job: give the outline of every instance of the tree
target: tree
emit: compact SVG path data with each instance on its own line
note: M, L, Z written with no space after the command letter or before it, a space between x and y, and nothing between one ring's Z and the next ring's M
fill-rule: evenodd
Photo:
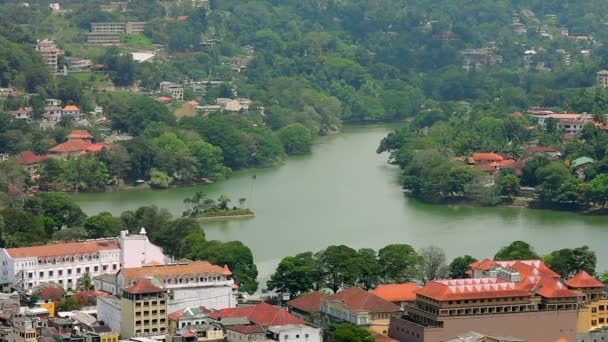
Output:
M538 169L535 174L536 178L540 180L540 184L537 186L536 191L539 195L541 201L548 202L553 202L559 193L560 187L567 181L572 178L570 171L566 165L560 162L550 162L552 163Z
M348 323L344 323L335 326L333 330L330 334L332 342L372 342L376 341L375 339L368 330L359 327Z
M229 196L224 194L220 195L217 201L219 204L219 209L222 210L227 210L228 208L228 204L231 200Z
M446 264L446 257L444 251L440 248L436 246L430 246L420 249L420 255L422 256L421 269L421 279L423 283L427 283L432 280L444 278L448 275L448 267Z
M88 238L100 238L113 237L118 236L123 227L121 219L117 217L113 217L111 213L107 212L103 212L99 214L88 218L84 221L84 227L88 234Z
M540 259L539 255L536 254L531 246L527 243L523 241L514 241L509 245L501 248L494 257L494 260L519 260Z
M70 197L64 193L52 192L40 192L29 198L24 204L24 209L36 215L51 217L58 225L57 230L64 226L70 227L82 224L86 216L77 203Z
M499 179L498 178L498 183L499 193L504 196L507 196L509 200L518 195L520 190L520 181L518 177L512 174L505 175L501 175Z
M410 282L418 278L419 272L419 266L422 261L422 257L415 251L413 247L407 244L393 244L380 249L378 255L379 259L379 263L383 270L383 281L389 283L401 283Z
M546 156L542 155L537 155L526 161L523 168L522 167L522 172L521 183L526 186L535 186L539 184L541 180L536 177L536 171L541 168L546 166L551 162Z
M295 123L284 127L277 131L277 134L280 140L283 145L285 151L288 155L306 153L310 151L313 140L313 136L308 128L302 124L298 123Z
M357 280L358 266L354 263L350 261L357 256L357 251L345 245L340 245L338 246L329 246L324 250L317 253L316 257L320 265L320 268L325 285L335 293L342 288L348 286L353 286Z
M160 231L156 234L154 240L162 246L165 253L178 259L186 256L190 251L180 247L183 239L185 241L189 234L194 233L204 233L200 224L197 220L190 218L180 218L165 223L160 229Z
M88 291L93 289L93 282L91 276L89 272L85 272L82 277L78 279L76 286L78 291Z
M457 257L450 263L449 268L449 274L450 278L455 279L468 278L468 274L465 272L471 269L470 268L469 265L478 260L468 255L467 255Z
M273 273L267 283L268 289L273 290L279 293L284 293L289 294L292 299L300 293L311 291L314 287L314 283L319 280L314 278L314 273L316 266L316 260L311 252L306 252L295 255L283 258L279 264L274 274Z
M382 269L378 261L376 253L373 249L367 248L362 248L357 251L357 256L349 261L350 263L356 265L357 269L357 285L361 287L365 290L370 290L376 287L381 281Z
M566 279L574 276L584 270L591 274L595 274L595 270L597 259L595 252L590 250L588 246L584 246L573 249L567 248L555 251L543 258L545 262L552 270L561 275L562 278Z
M0 215L3 217L4 225L4 229L1 233L0 240L3 247L7 248L28 246L45 244L48 240L48 235L42 220L29 212L24 211L20 209L9 208L0 211Z
M152 168L150 172L150 185L155 188L159 188L164 189L168 188L172 183L173 182L173 178L168 175L166 173L155 168Z
M68 242L84 240L88 237L88 233L86 229L79 227L73 227L69 228L65 228L58 231L53 234L52 239L57 241Z

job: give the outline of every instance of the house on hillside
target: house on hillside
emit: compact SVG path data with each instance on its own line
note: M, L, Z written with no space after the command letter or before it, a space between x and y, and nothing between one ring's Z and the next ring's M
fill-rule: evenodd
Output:
M67 115L71 116L77 121L78 121L82 119L81 112L80 108L74 105L69 105L63 108L63 115Z
M516 161L510 156L506 154L502 154L481 152L475 152L468 160L468 165L473 168L493 174L497 174L501 169L511 167L516 168Z
M30 107L24 108L25 107L21 107L18 109L13 111L9 111L8 114L14 118L14 119L25 120L28 122L31 122L33 118L33 111Z
M570 164L571 172L580 179L585 179L585 170L592 165L595 161L594 159L584 156L583 156L572 161L571 166Z
M30 176L33 180L39 176L40 165L44 160L48 159L47 155L39 155L33 152L28 150L29 151L24 151L20 153L17 157L17 161L24 169Z

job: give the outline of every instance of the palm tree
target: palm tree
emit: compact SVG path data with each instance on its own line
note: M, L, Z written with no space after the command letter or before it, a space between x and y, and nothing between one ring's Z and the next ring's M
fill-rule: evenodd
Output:
M83 274L83 275L77 282L77 290L80 291L88 291L93 289L93 284L92 279L89 273L90 272L87 272Z
M225 210L228 208L228 204L231 200L229 196L224 194L222 194L218 199L217 201L220 203L220 208L221 210Z

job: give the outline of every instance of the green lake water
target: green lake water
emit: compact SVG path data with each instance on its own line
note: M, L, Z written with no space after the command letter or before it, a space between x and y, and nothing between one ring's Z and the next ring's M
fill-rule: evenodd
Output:
M262 281L268 277L282 257L305 251L317 251L331 244L345 244L356 248L369 247L377 249L391 243L408 243L417 248L433 244L444 248L449 259L459 255L469 254L477 258L492 257L501 246L520 239L531 243L541 254L562 248L589 245L598 254L598 271L608 270L608 217L589 216L560 212L512 208L481 208L462 206L427 205L404 197L399 184L399 169L386 163L387 155L377 155L375 151L380 141L394 126L354 126L347 127L343 133L318 139L311 154L292 157L277 167L236 172L230 179L206 186L113 193L77 194L73 196L89 216L105 210L117 215L123 211L153 204L170 210L176 217L184 210L183 199L202 189L211 199L227 193L234 201L242 197L247 198L247 204L256 214L256 218L225 221L202 222L208 238L225 241L240 240L252 249Z

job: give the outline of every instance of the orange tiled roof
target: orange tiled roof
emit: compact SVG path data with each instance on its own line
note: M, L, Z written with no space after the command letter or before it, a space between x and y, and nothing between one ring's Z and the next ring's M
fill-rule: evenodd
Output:
M58 145L50 149L49 152L61 153L70 152L79 152L85 150L90 144L87 142L81 139L75 139Z
M222 271L222 275L227 276L233 275L232 274L232 273L229 268L227 264L224 264Z
M552 270L541 260L535 259L530 260L522 260L500 261L494 261L499 265L505 267L509 267L514 269L521 273L530 273L531 268L537 270L541 274L553 278L559 278L561 276Z
M101 240L78 242L64 243L52 245L35 246L27 247L13 248L5 249L11 258L22 258L35 257L39 258L54 257L80 254L78 255L89 254L106 250L119 249L117 241L113 239L104 239L106 240Z
M399 302L414 301L416 297L415 291L421 287L415 283L405 283L403 284L389 284L381 285L370 292L385 300L391 302Z
M96 144L91 144L86 147L81 153L82 154L91 153L95 153L99 152L104 149L110 149L110 146L106 144L100 144L94 143Z
M49 158L45 155L38 155L31 151L24 151L19 154L17 158L20 164L24 165L28 165L38 163Z
M74 130L66 137L69 139L93 139L94 137L86 130Z
M125 280L124 284L129 284L134 280L146 277L162 278L167 277L174 277L178 276L207 274L216 275L222 274L224 268L212 264L207 261L193 261L188 263L161 265L146 266L134 268L124 268L120 271L123 275Z
M251 322L263 326L280 326L292 324L304 324L305 322L301 319L278 307L263 302L257 305L249 307L230 308L218 310L210 314L209 317L217 320L219 318L246 318Z
M477 161L479 160L496 161L502 161L503 159L502 157L495 153L486 153L476 152L478 153L473 153L472 158Z
M127 288L124 288L123 291L129 293L133 294L152 293L165 292L165 290L153 284L151 280L144 278L138 280L138 282L134 285Z
M493 260L487 259L485 259L481 261L477 261L470 264L469 265L470 268L475 269L488 270L490 267L497 266L497 263Z
M172 98L164 96L162 96L158 98L158 100L164 102L168 102L172 101Z
M80 108L74 105L69 105L65 107L62 109L65 111L80 111Z
M320 312L320 303L322 298L329 297L321 292L311 292L288 302L287 301L287 305L296 309L310 313L316 313Z
M434 299L439 301L473 299L494 298L517 297L530 297L531 293L523 289L520 289L516 283L499 278L477 278L473 279L463 279L435 280L428 283L423 287L417 291L417 294Z
M596 279L584 270L572 278L568 279L565 283L568 287L575 288L602 288L606 285Z
M372 293L362 290L363 289L352 287L354 288L349 288L327 297L320 301L338 301L342 302L351 309L356 310L364 310L372 313L381 312L381 313L388 312L396 312L401 311L400 307L390 302L383 299Z
M19 109L12 111L11 111L8 113L12 115L19 114L27 114L28 112L25 108L21 107Z

